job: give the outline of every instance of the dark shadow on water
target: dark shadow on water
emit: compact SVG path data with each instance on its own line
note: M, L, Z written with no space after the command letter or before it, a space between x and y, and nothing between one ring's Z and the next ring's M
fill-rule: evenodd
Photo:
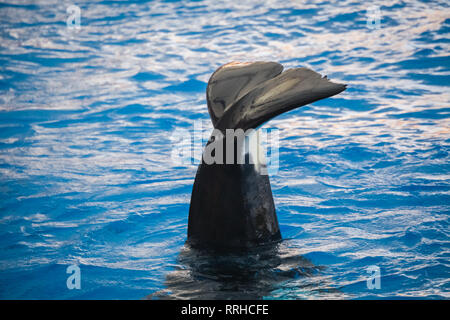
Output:
M220 253L195 249L186 244L179 254L175 270L167 274L165 281L166 288L162 290L149 295L144 299L230 299L253 300L278 298L282 299L309 298L339 297L343 294L331 286L327 279L319 274L324 267L315 265L298 253L298 249L288 247L287 240L279 243L263 246L240 252L228 253L224 252Z

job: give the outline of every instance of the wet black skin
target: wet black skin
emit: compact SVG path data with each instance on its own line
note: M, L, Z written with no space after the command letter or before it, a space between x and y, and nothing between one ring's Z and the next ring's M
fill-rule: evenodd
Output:
M225 249L249 247L268 242L280 240L281 236L278 223L268 175L262 175L255 170L255 166L247 162L246 164L200 164L197 173L192 193L188 230L188 239L192 246Z
M248 159L245 164L207 164L202 160L196 175L191 198L188 226L188 242L192 247L218 250L231 250L248 248L281 240L281 236L268 175L260 174ZM345 90L345 85L333 83L308 68L295 68L282 72L283 68L280 64L272 62L255 62L253 63L230 63L219 68L210 78L207 89L207 98L208 108L214 127L222 132L224 141L223 146L226 146L226 129L254 129L278 115L293 109L339 93ZM215 138L211 137L207 145Z

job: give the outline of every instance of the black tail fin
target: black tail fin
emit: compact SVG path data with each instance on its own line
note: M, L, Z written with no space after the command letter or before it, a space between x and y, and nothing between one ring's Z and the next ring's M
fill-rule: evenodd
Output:
M246 64L232 64L218 69L211 78L207 90L208 106L214 126L220 130L240 128L244 130L257 127L269 120L282 113L337 94L345 90L347 85L334 83L317 73L307 68L301 68L289 69L281 74L282 66L272 62L257 62Z

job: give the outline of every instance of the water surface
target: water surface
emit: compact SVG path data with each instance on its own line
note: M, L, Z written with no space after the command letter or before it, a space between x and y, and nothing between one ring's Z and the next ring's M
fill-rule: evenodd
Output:
M373 24L365 1L158 1L77 1L81 15L80 29L68 29L66 9L74 3L66 1L6 1L0 3L0 299L139 299L144 297L201 298L361 299L374 298L449 298L450 121L450 60L449 55L450 9L447 1L374 1L381 14L380 25ZM188 208L196 165L180 166L170 160L172 149L171 133L178 128L191 129L195 120L202 120L206 131L211 129L205 99L206 83L211 73L222 64L236 61L280 61L286 68L307 66L349 87L344 93L277 117L264 127L280 129L280 168L270 178L282 234L285 240L279 246L242 255L214 256L185 249ZM81 290L68 290L66 268L73 263L81 266ZM368 266L380 267L381 289L367 289Z

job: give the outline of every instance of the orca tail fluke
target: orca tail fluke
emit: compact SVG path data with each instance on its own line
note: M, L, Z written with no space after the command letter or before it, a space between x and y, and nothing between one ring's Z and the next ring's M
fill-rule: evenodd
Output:
M208 82L206 94L208 108L214 127L226 110L241 98L262 83L279 75L283 70L283 66L275 62L254 62L250 63L232 62L219 67L211 76Z
M261 174L254 163L224 163L223 161L208 163L202 159L195 178L190 204L188 224L188 241L192 246L216 249L229 249L246 248L281 240L281 235L268 175ZM207 89L207 98L208 108L214 127L225 133L227 129L255 129L267 121L282 113L337 94L345 90L345 85L331 82L325 77L307 68L295 68L283 72L283 66L274 62L255 62L253 63L230 63L219 68L210 78ZM214 148L223 148L222 156L226 153L228 142L237 149L234 136L228 137L224 135L222 144L214 145ZM212 136L206 147L215 141Z
M307 68L290 69L276 76L261 82L256 86L224 110L223 114L214 126L220 130L240 128L246 130L250 128L255 128L280 114L325 98L333 96L345 90L347 85L332 82L325 76L323 77L318 73Z

